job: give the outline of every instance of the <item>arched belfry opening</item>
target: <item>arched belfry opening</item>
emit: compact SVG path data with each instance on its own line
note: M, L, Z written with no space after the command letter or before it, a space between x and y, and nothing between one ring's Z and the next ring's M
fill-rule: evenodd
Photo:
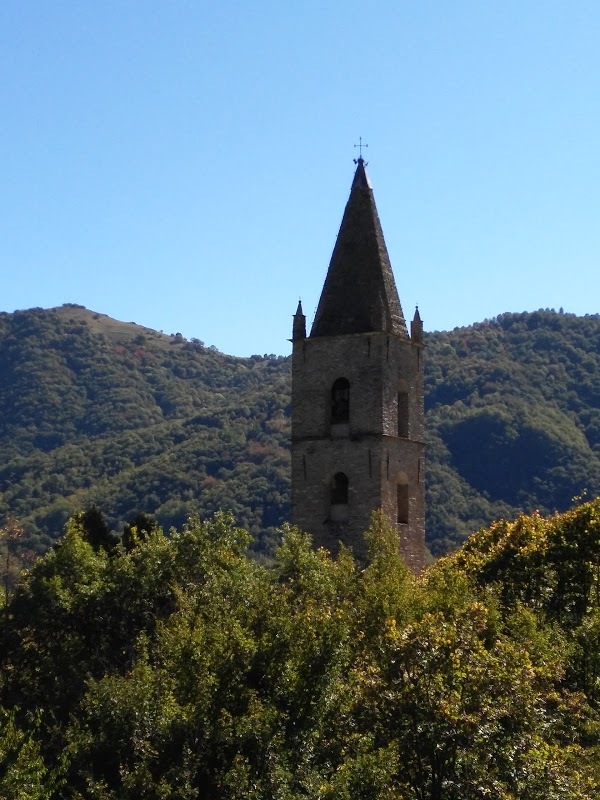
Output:
M396 489L396 523L402 525L409 525L409 487L408 480L406 473L402 472L398 475Z
M360 559L366 551L364 536L374 510L381 509L398 532L398 546L408 564L416 570L423 562L424 540L424 485L421 477L424 460L424 430L423 327L417 311L408 332L365 163L359 156L348 200L312 326L308 334L300 304L292 328L292 522L313 535L316 544L336 551L341 539Z
M341 424L348 423L350 418L350 382L345 378L342 377L335 380L331 389L331 424Z
M348 516L349 480L346 474L342 472L337 472L333 477L330 488L330 507L329 511L332 522L342 522L348 520Z
M348 505L348 500L349 480L345 473L341 472L337 472L333 478L331 486L331 501L332 505Z

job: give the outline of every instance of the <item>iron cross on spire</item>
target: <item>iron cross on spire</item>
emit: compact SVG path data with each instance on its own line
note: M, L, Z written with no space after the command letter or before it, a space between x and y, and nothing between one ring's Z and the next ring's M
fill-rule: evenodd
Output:
M354 163L358 163L358 161L362 161L363 160L362 155L362 147L366 148L370 145L366 144L362 144L362 137L359 137L359 144L354 144L354 148L358 147L359 149L359 159L354 159Z

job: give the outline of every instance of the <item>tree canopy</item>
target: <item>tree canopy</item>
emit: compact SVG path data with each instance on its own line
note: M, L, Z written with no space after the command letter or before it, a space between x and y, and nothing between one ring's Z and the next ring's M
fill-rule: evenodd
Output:
M251 537L224 514L203 522L193 520L169 536L143 518L129 527L127 540L117 544L98 534L98 519L74 518L55 547L34 565L3 609L0 624L0 797L121 799L132 798L282 798L404 800L472 800L491 797L509 800L592 800L600 787L599 747L600 625L600 500L555 517L526 516L480 531L460 552L441 560L419 577L412 576L399 559L394 531L377 514L367 535L369 563L359 566L344 548L336 558L312 548L309 536L287 527L272 566L264 566L246 554Z

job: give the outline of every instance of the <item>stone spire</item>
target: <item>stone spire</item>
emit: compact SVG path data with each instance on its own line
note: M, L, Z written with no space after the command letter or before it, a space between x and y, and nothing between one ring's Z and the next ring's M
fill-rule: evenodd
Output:
M311 337L340 335L370 332L389 332L408 338L407 328L400 303L370 181L366 172L364 159L359 156L350 194L332 256L311 332Z
M421 344L423 343L423 324L420 315L419 310L417 305L413 319L411 323L411 338L413 342Z
M304 339L306 336L306 318L303 312L301 300L299 300L297 309L295 314L293 317L293 326L292 341L295 341L299 339Z

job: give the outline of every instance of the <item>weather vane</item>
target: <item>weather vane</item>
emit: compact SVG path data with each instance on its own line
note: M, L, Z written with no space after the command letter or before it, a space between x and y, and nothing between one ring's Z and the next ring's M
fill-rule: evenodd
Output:
M359 160L361 161L363 160L362 155L362 148L367 148L369 144L363 144L362 141L362 137L359 137L359 144L355 144L354 147L358 147L359 149L359 159L358 159L354 159L354 163L358 163Z

